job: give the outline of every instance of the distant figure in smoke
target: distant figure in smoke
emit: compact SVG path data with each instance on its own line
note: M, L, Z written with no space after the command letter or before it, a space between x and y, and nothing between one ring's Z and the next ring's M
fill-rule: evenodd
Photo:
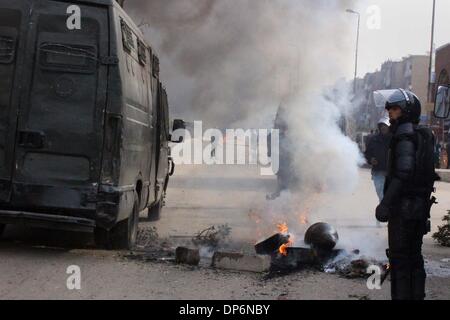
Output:
M387 167L388 153L391 139L389 118L387 116L380 119L378 126L379 132L369 137L365 154L367 161L372 167L372 178L380 203L383 199L384 195L384 188L387 171ZM380 222L377 221L377 226L380 226Z
M436 199L430 197L434 191L434 182L440 178L436 175L434 163L434 151L435 137L429 128L419 126L421 111L421 104L417 96L411 92L401 89L377 91L375 95L380 95L384 98L391 122L392 139L389 152L388 169L383 200L376 210L376 217L381 222L389 222L388 229L389 246L388 255L391 267L391 292L393 300L423 300L425 296L426 275L422 253L423 236L430 231L430 214L431 208Z
M279 156L280 166L279 170L277 174L277 191L271 195L267 196L267 200L273 200L279 197L283 191L287 190L292 187L295 181L294 175L292 171L292 164L291 145L289 141L288 132L288 123L287 119L288 115L286 108L282 103L278 109L274 125L274 129L279 130ZM271 137L269 137L269 141L271 141ZM271 149L269 143L269 151Z

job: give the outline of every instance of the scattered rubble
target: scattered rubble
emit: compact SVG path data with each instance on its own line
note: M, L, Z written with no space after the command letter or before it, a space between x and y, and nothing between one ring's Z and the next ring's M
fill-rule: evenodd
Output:
M123 256L128 259L135 260L140 260L146 262L150 261L155 262L175 262L175 255L174 250L167 241L163 241L159 237L157 230L154 226L149 228L141 228L138 230L137 241L136 249L130 253Z
M212 226L198 233L191 241L197 246L203 246L208 247L217 248L220 242L224 241L231 233L231 228L226 224L224 225L216 226Z
M268 278L281 276L308 269L337 274L348 279L361 278L366 278L371 275L366 271L370 265L379 265L383 273L381 278L386 279L389 272L388 267L376 261L361 256L359 250L348 252L336 248L339 238L337 231L327 223L319 223L310 227L305 234L305 244L295 247L289 234L280 232L255 245L254 249L256 254L247 254L231 252L221 252L217 250L220 245L223 249L223 241L230 235L231 229L228 225L213 226L202 231L193 237L183 237L183 241L160 240L156 228L141 230L138 235L138 250L130 254L127 258L148 261L183 264L192 266L211 267L218 269L263 273L267 273ZM189 242L195 246L190 249ZM205 251L211 254L205 255Z
M169 250L160 248L161 249L157 249L151 250L153 249L139 250L133 251L125 255L123 257L132 260L137 260L145 262L158 262L173 263L175 262L175 258L173 250Z
M367 278L371 275L368 271L368 268L372 265L379 266L382 272L381 277L384 282L389 272L389 265L386 263L384 264L378 261L371 259L359 256L359 252L355 251L349 254L344 251L333 260L326 264L323 269L326 273L330 273L337 274L343 277L348 279L363 278Z
M216 252L213 257L212 263L212 267L220 269L232 270L239 271L244 271L260 273L266 272L270 270L271 264L271 260L270 256L262 255L247 255L239 253Z
M200 263L200 253L198 249L191 249L184 247L178 247L176 250L175 255L175 259L176 263L181 264L185 264L189 265L196 266Z
M157 244L159 237L156 227L152 227L148 228L144 228L146 229L140 228L138 231L137 239L137 243L138 247L142 248L146 248L154 246Z

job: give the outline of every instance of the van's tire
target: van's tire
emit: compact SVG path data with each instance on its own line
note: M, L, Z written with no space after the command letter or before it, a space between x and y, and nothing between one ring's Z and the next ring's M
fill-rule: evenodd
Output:
M139 199L135 194L135 198L133 208L129 218L118 223L113 229L109 231L101 228L96 228L94 232L95 241L98 246L105 248L108 250L133 250L136 245L138 231L139 213Z
M164 201L164 194L163 194L160 200L154 205L148 209L148 220L152 222L159 221L161 217L162 210Z
M0 224L0 238L1 238L3 234L6 227L6 225L4 224Z

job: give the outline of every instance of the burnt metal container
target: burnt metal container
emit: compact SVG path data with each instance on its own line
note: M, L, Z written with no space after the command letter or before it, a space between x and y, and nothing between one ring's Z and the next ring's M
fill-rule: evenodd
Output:
M318 249L322 251L330 251L334 249L339 241L339 237L337 232L335 228L330 225L326 223L316 223L309 228L306 233L304 239L305 243L309 245L313 248Z

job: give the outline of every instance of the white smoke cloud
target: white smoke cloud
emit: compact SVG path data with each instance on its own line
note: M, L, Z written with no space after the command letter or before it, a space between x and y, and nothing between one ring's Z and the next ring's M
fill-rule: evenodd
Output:
M343 134L338 125L340 119L351 107L351 89L347 86L338 86L331 99L323 93L339 79L353 69L354 59L355 21L345 12L345 8L355 8L356 0L185 0L181 1L153 0L129 0L125 7L137 20L149 23L144 29L149 41L159 54L162 64L162 76L168 89L172 113L189 121L203 120L206 126L247 128L272 127L277 107L283 102L288 114L290 149L293 160L291 169L300 181L299 194L290 194L272 203L256 208L257 214L268 213L265 221L284 220L283 216L303 231L298 221L305 211L314 219L314 214L321 216L311 199L316 199L321 193L343 198L354 190L358 182L358 167L363 161L356 144ZM333 208L337 211L345 208Z
M354 0L232 0L187 0L179 1L151 0L128 0L125 7L137 20L149 23L143 29L162 60L162 75L168 88L172 110L188 119L209 121L213 126L226 127L243 124L256 127L269 123L282 99L294 91L300 91L310 94L311 89L318 89L333 82L352 68L353 60L353 21L345 12L345 8L353 5Z

